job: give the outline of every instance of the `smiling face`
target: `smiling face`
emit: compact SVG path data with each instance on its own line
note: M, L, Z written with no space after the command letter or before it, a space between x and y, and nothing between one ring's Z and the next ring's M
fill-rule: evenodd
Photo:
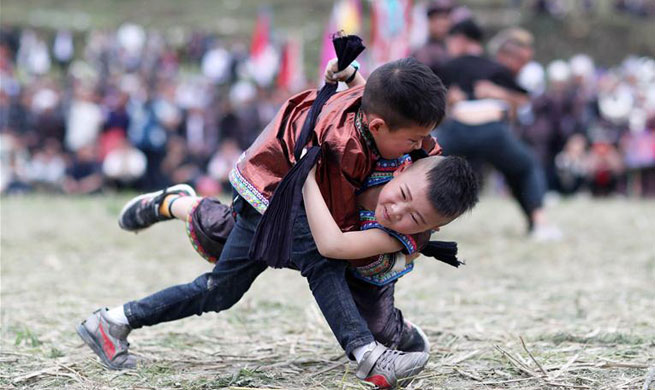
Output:
M435 126L427 126L411 125L392 130L388 127L384 120L372 114L368 123L368 127L378 150L382 158L389 159L393 159L398 158L422 147L424 138L428 137L431 131Z
M401 167L394 174L394 179L387 183L380 192L375 212L376 219L382 226L404 234L414 234L423 232L433 229L438 230L457 217L446 217L440 214L431 203L428 196L427 170L422 167Z

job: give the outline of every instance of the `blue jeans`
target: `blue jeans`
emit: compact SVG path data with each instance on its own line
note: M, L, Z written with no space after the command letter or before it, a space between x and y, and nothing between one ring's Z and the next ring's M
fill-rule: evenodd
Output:
M137 328L175 320L212 311L217 312L228 309L240 300L258 275L268 267L265 263L250 260L248 255L250 244L261 215L240 197L235 202L234 207L238 214L236 223L226 242L220 258L211 272L203 274L190 283L170 287L140 300L128 302L124 306L125 313L132 328ZM317 303L339 343L350 357L354 349L374 341L374 337L357 308L345 277L348 263L344 261L329 260L321 256L316 247L303 210L297 218L293 227L294 238L291 263L306 278Z
M439 144L443 149L444 155L455 155L465 157L475 164L482 161L489 163L503 174L512 193L519 203L530 224L532 224L531 215L533 211L542 207L544 194L546 189L545 176L532 151L513 134L507 124L502 122L492 122L479 125L468 125L451 119L442 124L436 131L436 137Z

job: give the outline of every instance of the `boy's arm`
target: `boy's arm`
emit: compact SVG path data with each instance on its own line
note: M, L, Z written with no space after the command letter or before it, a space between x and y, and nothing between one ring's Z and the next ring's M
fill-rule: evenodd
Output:
M392 253L402 249L402 244L385 232L379 229L372 229L364 231L342 232L334 220L324 200L315 177L315 167L309 174L303 188L303 197L309 225L320 254L328 258L351 260L361 259L385 253Z

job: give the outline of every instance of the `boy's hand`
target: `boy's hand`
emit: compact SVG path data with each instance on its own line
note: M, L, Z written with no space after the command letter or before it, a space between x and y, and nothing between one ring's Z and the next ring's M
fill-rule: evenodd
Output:
M324 75L326 83L336 83L340 81L344 82L352 76L355 71L355 67L350 64L347 68L340 72L338 72L338 67L337 58L332 58L326 66Z
M438 144L436 138L430 135L423 138L422 143L422 148L428 155L432 156L439 155L443 152L441 148Z

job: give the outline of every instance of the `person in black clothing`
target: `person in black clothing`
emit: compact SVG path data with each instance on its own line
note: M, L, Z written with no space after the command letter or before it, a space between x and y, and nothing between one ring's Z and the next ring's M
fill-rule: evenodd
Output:
M520 205L528 222L528 230L535 239L542 240L558 239L562 236L558 229L548 224L543 211L543 199L545 191L545 182L543 172L530 149L511 132L508 122L509 118L514 116L517 108L529 101L527 92L517 84L511 71L498 63L484 57L484 50L482 44L483 32L474 21L469 19L458 23L451 28L447 41L449 53L453 58L436 71L449 89L450 119L441 125L436 132L437 140L442 147L445 155L459 155L470 159L473 164L488 162L503 174L513 195Z

